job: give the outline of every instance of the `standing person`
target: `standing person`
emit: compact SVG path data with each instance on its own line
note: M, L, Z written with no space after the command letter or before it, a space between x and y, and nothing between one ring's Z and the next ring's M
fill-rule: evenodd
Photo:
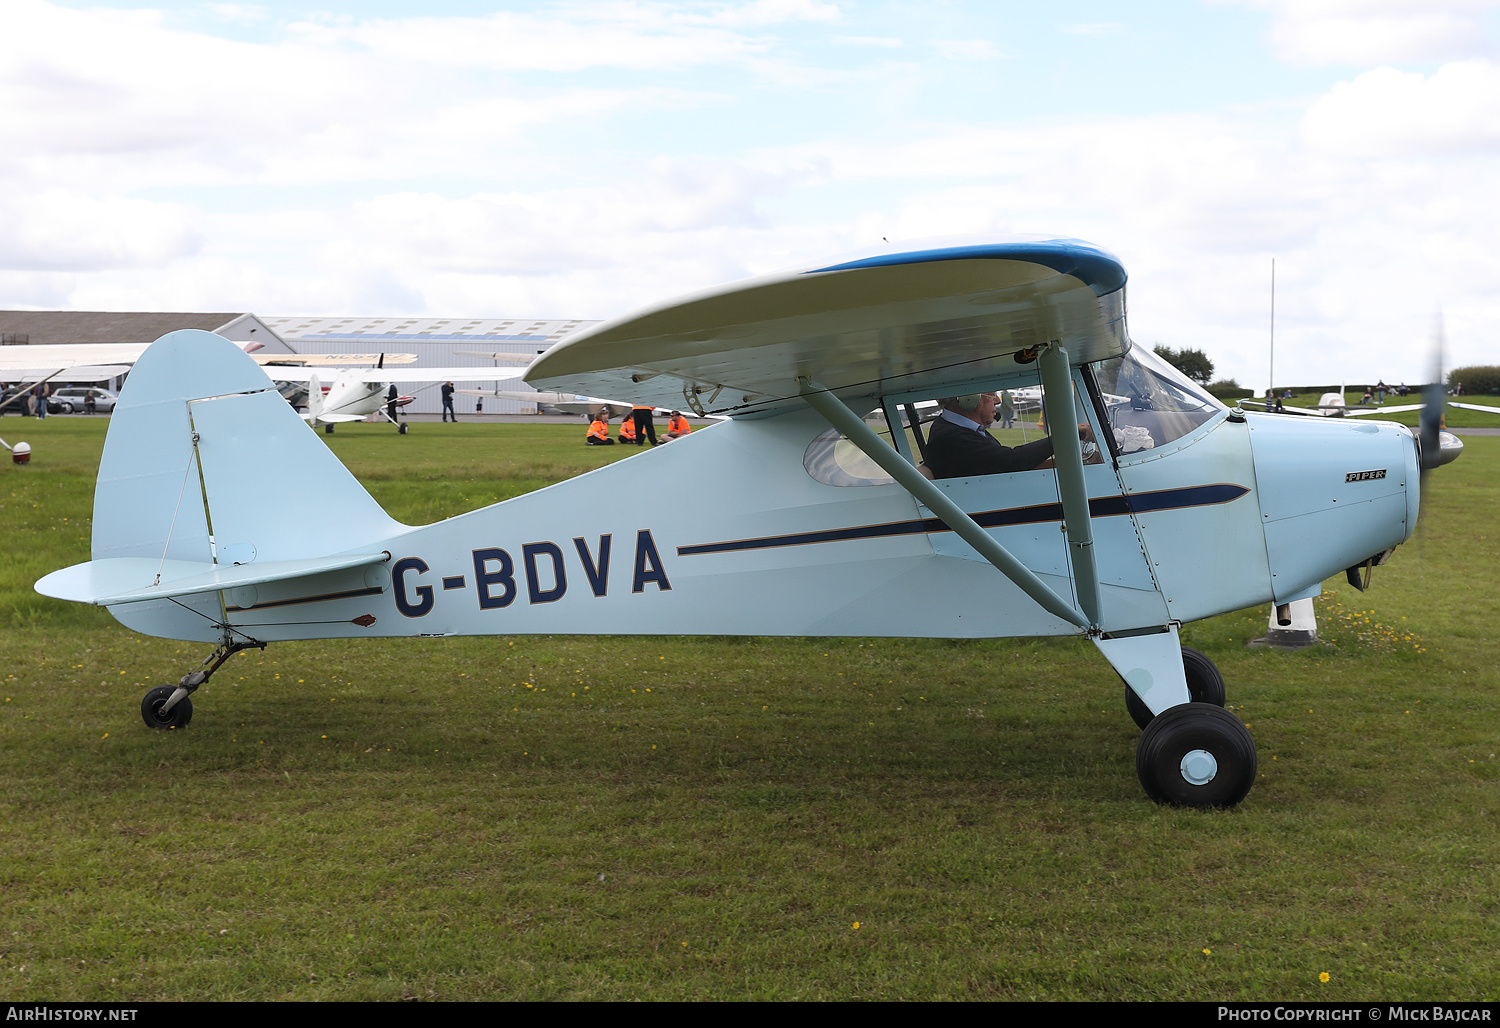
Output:
M455 424L457 419L453 399L455 390L452 381L443 383L441 388L443 411L442 419L445 423L451 419Z
M475 410L476 416L481 416L483 412L483 395L476 397Z
M631 417L634 421L636 432L636 445L643 446L648 438L652 446L658 445L654 427L654 407L650 405L634 404L632 410Z
M47 415L47 396L50 395L50 388L44 383L37 386L37 394L35 407L37 419L44 419Z
M1014 400L1009 390L1002 390L1000 402L1000 428L1005 429L1011 428L1014 420Z
M395 383L391 383L386 394L386 413L388 418L393 424L397 424L397 415L398 409L397 401L399 397L399 393Z

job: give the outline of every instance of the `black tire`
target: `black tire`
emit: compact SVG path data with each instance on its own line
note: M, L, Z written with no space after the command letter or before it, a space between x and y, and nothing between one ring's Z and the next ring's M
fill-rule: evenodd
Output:
M1157 803L1190 808L1230 808L1242 801L1255 783L1258 765L1255 743L1248 730L1233 713L1210 703L1191 703L1173 707L1154 718L1140 736L1136 758L1137 775L1148 796Z
M69 402L63 402L60 407L60 412L64 414L72 414L74 411L73 405Z
M1225 703L1226 695L1225 683L1221 673L1209 658L1199 651L1185 646L1181 648L1187 685L1191 702L1207 703L1222 707ZM1153 717L1149 709L1127 684L1125 688L1125 700L1127 711L1139 728L1145 729Z
M163 685L152 689L144 697L141 706L142 717L148 727L163 729L182 729L190 722L192 715L192 706L190 697L185 696L164 715L160 713L160 709L175 690L174 686Z
M399 425L398 433L401 435L404 435L408 433L408 426L405 422Z
M334 425L330 423L326 423L324 429L325 433L330 435L334 433Z

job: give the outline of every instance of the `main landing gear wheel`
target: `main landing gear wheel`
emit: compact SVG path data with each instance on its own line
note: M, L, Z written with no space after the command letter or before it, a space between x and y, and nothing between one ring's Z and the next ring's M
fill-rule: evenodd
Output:
M177 687L164 685L152 689L146 693L141 705L142 717L148 727L164 729L184 728L192 718L192 705L190 699L184 695L169 711L162 713L161 709L174 692Z
M398 432L400 435L404 435L408 433L408 425L405 423L401 423L399 426Z
M1137 746L1136 767L1139 780L1149 797L1158 803L1190 808L1222 808L1235 806L1247 795L1255 780L1258 764L1254 742L1247 728L1230 712L1213 704L1195 702L1170 708L1152 720L1143 732Z
M1199 651L1185 646L1181 650L1187 685L1191 702L1224 706L1226 695L1224 679L1218 669L1208 657ZM1154 717L1150 710L1127 684L1125 688L1125 700L1127 711L1139 728L1145 729Z
M325 434L334 434L334 425L331 423L326 423L324 427Z

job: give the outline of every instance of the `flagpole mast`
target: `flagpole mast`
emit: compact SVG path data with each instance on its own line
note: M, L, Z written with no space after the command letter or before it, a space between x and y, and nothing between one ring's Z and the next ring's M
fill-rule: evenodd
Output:
M1275 307L1275 260L1272 256L1271 261L1270 323L1270 356L1268 393L1267 397L1269 401L1274 395L1274 329Z

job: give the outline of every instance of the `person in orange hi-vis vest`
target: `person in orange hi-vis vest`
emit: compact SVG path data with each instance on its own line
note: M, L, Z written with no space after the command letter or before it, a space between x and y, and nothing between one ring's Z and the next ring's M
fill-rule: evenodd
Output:
M614 441L609 435L606 422L599 416L595 416L586 435L586 445L614 445Z
M673 410L669 416L667 436L668 439L675 439L690 433L692 430L684 416L678 411Z
M638 436L635 419L631 416L627 416L623 418L619 428L619 436L618 441L622 444L636 444Z
M652 446L658 445L654 425L654 406L647 404L634 404L630 417L634 422L636 431L635 444L643 446L648 438Z

